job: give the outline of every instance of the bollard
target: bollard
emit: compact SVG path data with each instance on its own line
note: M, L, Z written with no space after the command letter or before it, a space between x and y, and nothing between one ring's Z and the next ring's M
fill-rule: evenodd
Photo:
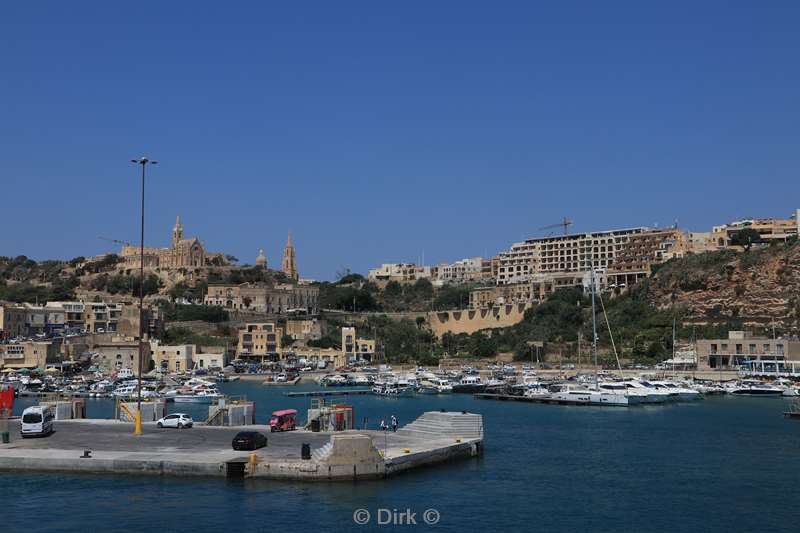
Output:
M311 458L311 453L310 444L304 442L301 446L301 458L304 460L310 460Z
M258 458L257 457L256 452L251 452L249 456L249 461L251 466L256 466L258 462Z

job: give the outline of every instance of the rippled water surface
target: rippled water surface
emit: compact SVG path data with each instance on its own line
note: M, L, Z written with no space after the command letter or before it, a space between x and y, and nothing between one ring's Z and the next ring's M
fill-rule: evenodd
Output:
M587 408L476 400L466 394L404 398L348 397L344 401L354 406L358 423L373 427L394 413L403 425L428 409L466 410L483 414L486 435L485 456L400 475L387 480L355 483L295 483L270 481L73 475L25 475L0 473L0 489L4 498L3 531L128 531L158 528L162 531L306 531L391 529L375 523L379 509L416 512L417 526L401 526L401 530L429 529L439 531L632 531L777 532L798 530L797 498L800 493L800 420L783 419L782 412L789 403L783 399L714 397L697 402L633 408ZM312 387L272 388L252 382L237 382L221 386L228 393L256 400L258 422L264 422L273 409L295 407L304 413L309 400L284 397L286 390L304 390ZM113 415L112 401L87 399L89 416L106 417ZM361 507L371 512L370 525L355 525L352 514ZM426 509L436 509L441 517L435 526L425 525L421 517ZM179 408L202 420L206 406L183 406ZM14 408L19 410L31 402L20 400Z

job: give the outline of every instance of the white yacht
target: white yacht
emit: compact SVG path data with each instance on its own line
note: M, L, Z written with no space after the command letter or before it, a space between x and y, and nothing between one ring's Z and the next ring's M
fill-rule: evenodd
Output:
M669 392L661 389L646 386L639 381L634 379L630 379L622 381L628 388L629 392L634 392L643 396L642 403L647 403L651 404L656 403L663 403L668 401L672 398Z
M771 396L779 396L783 394L784 388L753 380L744 380L736 383L726 385L729 394L740 395Z
M641 383L647 387L652 387L653 389L662 391L668 393L671 400L695 400L700 398L700 394L698 391L685 387L679 385L673 382L661 380L642 380Z

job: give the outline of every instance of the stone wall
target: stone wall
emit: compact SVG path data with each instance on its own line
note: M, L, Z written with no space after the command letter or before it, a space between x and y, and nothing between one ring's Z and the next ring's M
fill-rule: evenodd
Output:
M513 326L523 320L525 311L532 306L528 304L509 304L487 309L481 309L434 312L428 313L428 322L432 331L440 337L448 331L455 334L464 333L470 334L480 330Z

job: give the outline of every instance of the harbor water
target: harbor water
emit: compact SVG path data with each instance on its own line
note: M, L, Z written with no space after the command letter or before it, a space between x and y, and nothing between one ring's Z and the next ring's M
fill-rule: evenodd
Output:
M354 406L357 427L365 423L372 429L395 414L401 426L426 411L444 409L482 413L485 421L485 454L481 457L414 471L381 481L316 483L180 478L0 473L0 487L6 503L2 524L7 531L125 531L155 528L164 531L265 531L386 530L398 514L410 509L417 524L397 526L402 530L471 531L611 531L664 532L797 531L797 479L800 472L800 422L782 418L789 401L780 398L710 397L700 401L631 408L576 407L478 400L467 394L404 397L340 396L339 402ZM257 422L264 423L273 409L296 408L304 415L310 399L285 397L285 392L315 389L311 386L273 387L248 380L220 385L222 391L257 401ZM113 417L112 400L86 399L89 417ZM169 409L190 414L202 421L209 406L180 404ZM356 524L353 514L363 508L371 514L367 525ZM434 508L438 524L426 525L423 514ZM37 400L22 397L15 406L16 412ZM379 516L391 523L378 524Z

